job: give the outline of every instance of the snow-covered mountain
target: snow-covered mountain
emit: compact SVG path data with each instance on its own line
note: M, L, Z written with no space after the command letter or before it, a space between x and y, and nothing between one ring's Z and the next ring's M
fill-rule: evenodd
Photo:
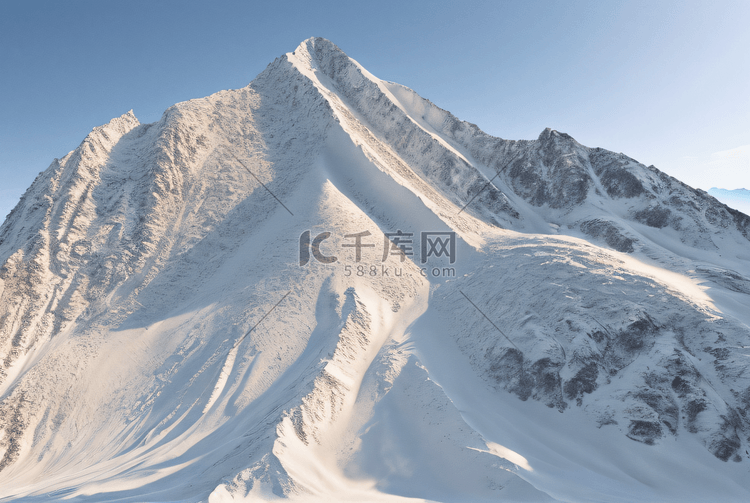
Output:
M326 39L314 38L273 62L248 87L174 105L154 124L141 124L131 112L93 130L80 146L42 172L0 228L0 492L1 501L258 501L283 497L305 501L747 501L750 424L750 217L624 154L583 146L567 135L547 128L535 141L495 139L398 84L377 79Z

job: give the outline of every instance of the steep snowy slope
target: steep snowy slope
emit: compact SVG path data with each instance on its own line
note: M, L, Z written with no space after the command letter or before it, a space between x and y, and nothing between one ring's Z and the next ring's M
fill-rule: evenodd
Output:
M400 85L379 80L325 39L310 39L274 62L247 87L175 105L157 123L141 125L131 112L93 131L81 145L40 174L0 230L0 499L34 501L233 501L275 499L377 501L420 500L443 501L745 501L750 495L748 441L750 434L750 375L746 372L750 343L750 218L656 170L619 154L580 145L567 135L547 129L533 142L493 138ZM454 253L448 255L450 233L456 233Z

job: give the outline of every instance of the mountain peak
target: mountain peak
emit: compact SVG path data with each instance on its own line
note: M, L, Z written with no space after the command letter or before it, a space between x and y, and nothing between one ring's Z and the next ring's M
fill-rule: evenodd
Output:
M347 55L337 46L333 42L321 37L312 37L301 42L293 52L287 54L287 59L291 56L298 61L305 61L306 66L313 68L329 67L329 62L333 59L344 58L349 59Z
M575 141L573 137L566 133L560 132L549 127L546 127L540 134L538 138L541 141L560 138L559 139L571 140Z
M315 48L313 47L334 49L341 50L334 43L327 39L322 37L309 37L300 43L295 51L304 48Z
M95 127L90 135L99 136L103 135L113 141L119 140L120 137L141 124L131 109L127 112L119 116L112 119L107 123L100 126Z

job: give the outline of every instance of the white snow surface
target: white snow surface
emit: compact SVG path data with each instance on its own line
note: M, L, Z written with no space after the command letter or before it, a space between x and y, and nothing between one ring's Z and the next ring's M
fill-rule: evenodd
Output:
M131 111L92 131L79 147L42 172L0 228L0 501L151 501L155 502L326 501L702 502L750 500L750 466L750 217L622 154L584 147L567 135L548 128L533 142L493 138L400 85L377 79L326 39L312 38L272 63L249 86L174 105L154 124L140 124ZM456 262L440 257L421 263L419 232L456 232ZM338 261L300 263L300 235L331 233L318 249ZM413 232L414 256L383 255L384 233ZM359 263L349 235L366 231Z

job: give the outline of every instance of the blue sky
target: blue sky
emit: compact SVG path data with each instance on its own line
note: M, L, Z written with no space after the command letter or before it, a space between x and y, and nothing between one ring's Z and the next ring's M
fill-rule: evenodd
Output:
M0 218L6 214L39 172L77 146L92 128L132 109L142 123L157 121L166 108L177 102L247 85L266 65L310 36L327 37L378 77L407 85L437 104L494 135L512 139L535 139L546 126L568 133L583 144L623 152L700 188L750 186L750 32L750 2L746 1L496 1L492 2L394 1L365 2L341 1L242 2L238 1L5 1L0 2Z

